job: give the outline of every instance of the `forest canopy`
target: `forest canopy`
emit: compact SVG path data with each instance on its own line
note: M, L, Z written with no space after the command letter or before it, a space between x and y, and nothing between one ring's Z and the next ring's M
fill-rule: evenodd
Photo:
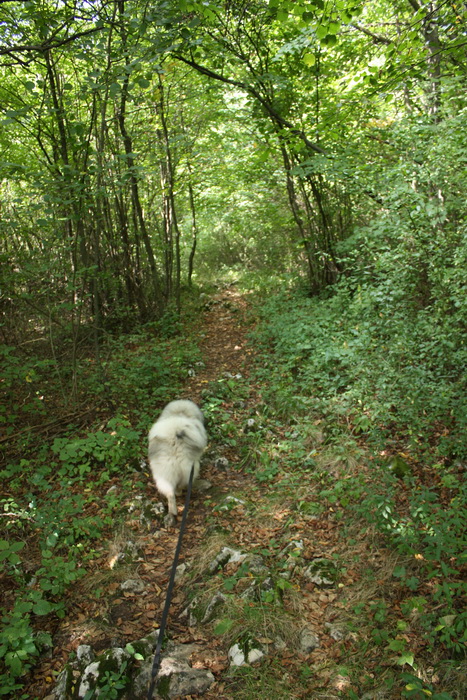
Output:
M35 345L38 328L49 347L47 362L56 363L63 342L72 356L71 397L77 398L77 348L84 335L93 345L97 363L104 334L167 318L175 322L182 309L182 289L196 281L247 273L252 282L258 274L288 285L302 283L311 295L340 294L345 308L368 323L367 349L410 332L391 359L394 373L409 354L426 362L425 387L442 380L450 397L465 361L465 160L466 9L462 4L413 0L358 3L347 0L304 2L140 2L46 2L1 2L0 6L1 236L4 356L8 360L15 345L27 354ZM458 419L459 407L452 397L437 412Z

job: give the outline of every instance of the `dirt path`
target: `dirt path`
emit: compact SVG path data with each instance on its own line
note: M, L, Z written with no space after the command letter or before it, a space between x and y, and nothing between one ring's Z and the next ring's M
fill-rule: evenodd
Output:
M178 536L178 526L171 530L159 529L154 532L142 527L137 507L133 516L128 519L120 532L109 532L110 537L103 556L94 561L89 576L78 582L70 592L66 618L58 622L54 634L53 660L45 660L36 667L32 683L27 690L30 697L44 698L50 693L54 679L54 673L59 672L79 645L88 644L97 652L113 646L123 646L140 638L157 628L165 601L166 588ZM196 368L196 374L188 379L180 397L187 397L199 402L203 391L212 382L222 378L225 373L246 375L248 371L248 353L246 347L246 328L243 322L246 302L233 288L227 288L207 304L199 331L203 365ZM181 643L194 641L205 646L204 660L213 670L223 668L225 664L225 653L215 651L216 644L203 638L198 631L187 629L186 620L180 620L180 614L185 606L186 598L184 590L176 590L169 618L168 632L173 640ZM210 481L217 494L227 493L238 488L244 476L236 472L220 472L213 467L210 456L222 454L234 465L238 460L235 451L226 447L213 451L210 445L202 466L202 476ZM191 503L187 530L180 559L181 563L203 547L202 540L205 533L206 508L203 495L194 495ZM120 583L129 578L137 578L144 583L144 592L121 592ZM145 489L148 499L160 500L148 474ZM134 492L126 503L131 507L131 501L141 496L141 477L135 476ZM124 552L129 542L133 542L138 552L135 564ZM113 480L117 488L119 480Z
M244 315L247 309L247 303L244 297L231 287L226 289L208 303L204 316L200 346L204 364L203 368L197 369L196 375L187 381L184 394L199 402L202 391L210 381L214 381L222 377L224 373L248 375L248 356L246 338L246 327L244 321Z

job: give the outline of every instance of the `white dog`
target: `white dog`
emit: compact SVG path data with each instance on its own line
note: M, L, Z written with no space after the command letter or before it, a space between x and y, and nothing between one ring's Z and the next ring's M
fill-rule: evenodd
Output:
M167 498L169 514L166 521L167 525L173 525L177 512L177 508L175 495L188 485L191 468L194 464L194 471L193 480L199 477L200 459L207 445L207 436L205 431L203 414L195 403L189 400L176 400L171 402L165 407L156 423L150 429L148 450L150 466L158 491Z

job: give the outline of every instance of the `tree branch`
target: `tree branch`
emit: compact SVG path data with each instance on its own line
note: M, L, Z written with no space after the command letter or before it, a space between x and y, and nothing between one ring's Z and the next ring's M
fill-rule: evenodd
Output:
M356 24L350 24L349 26L361 32L370 37L377 43L381 43L387 45L393 44L391 40L385 37L374 33L366 28Z
M44 53L52 49L58 48L74 41L82 37L101 31L105 27L96 27L79 32L61 40L53 41L46 41L41 44L18 45L4 48L0 48L0 55L5 55L14 56L15 53L24 53L33 52Z
M269 115L280 127L288 129L290 133L300 138L310 150L322 155L326 155L326 151L319 146L308 139L303 131L299 129L289 122L276 112L268 100L263 97L255 88L246 83L228 78L196 62L178 54L172 54L175 59L180 61L193 68L202 74L215 80L220 81L238 88L246 92L256 98L264 108Z

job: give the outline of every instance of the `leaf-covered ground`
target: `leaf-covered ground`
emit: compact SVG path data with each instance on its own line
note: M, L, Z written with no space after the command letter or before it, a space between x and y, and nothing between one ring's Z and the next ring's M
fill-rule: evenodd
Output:
M209 492L193 494L181 558L189 567L177 584L170 612L167 634L177 643L196 642L198 650L192 664L210 669L217 680L205 696L208 700L263 697L272 698L401 698L401 672L416 677L412 659L416 657L422 685L434 689L411 697L428 697L446 690L446 675L442 681L425 651L427 644L414 612L413 619L402 624L400 604L407 593L393 574L397 567L417 568L417 561L401 561L365 523L348 513L345 506L363 492L372 475L363 450L326 459L319 419L309 426L309 435L296 435L293 421L267 414L263 385L254 381L256 356L246 337L249 329L248 299L228 287L206 306L196 332L204 361L185 384L181 395L212 407L207 423L211 438L201 474L213 484ZM159 500L147 470L129 476L122 504L123 521L108 529L106 539L93 543L97 553L87 576L76 583L68 593L66 618L57 621L53 630L54 652L33 669L26 697L43 698L50 693L57 673L80 644L89 644L97 651L137 640L158 627L179 529L149 528L141 521L138 498ZM287 570L289 587L259 604L246 602L222 613L225 634L219 633L219 622L190 627L184 612L193 596L208 597L218 590L241 594L250 577L233 564L209 577L205 567L223 545L259 554L275 579ZM235 634L243 626L271 651L259 664L232 672L226 654ZM337 574L333 586L321 587L302 576L306 564L320 557L334 563ZM319 639L319 647L309 654L299 651L298 634L305 625L311 627ZM324 499L320 494L331 482L342 484L342 499ZM458 667L449 688L453 698L463 698L462 674ZM142 580L144 592L121 592L120 583L129 578ZM303 445L312 454L323 452L318 471L306 467ZM117 476L102 486L101 498L112 486L121 491L123 482ZM128 541L134 542L136 555L116 560ZM216 508L230 495L240 499L228 508ZM214 467L219 457L227 458L230 466L225 470ZM90 512L99 510L99 498L86 506ZM279 636L287 642L280 651L275 644ZM294 454L294 441L301 446Z

